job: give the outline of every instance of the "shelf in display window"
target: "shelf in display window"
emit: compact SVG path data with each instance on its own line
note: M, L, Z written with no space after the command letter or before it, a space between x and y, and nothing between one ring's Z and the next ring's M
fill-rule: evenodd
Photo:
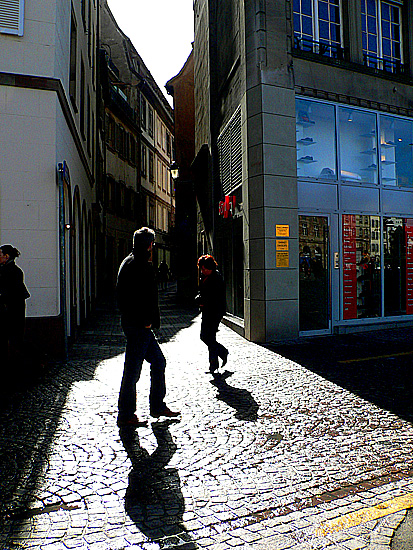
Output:
M374 137L376 136L376 132L377 131L373 130L369 133L365 134L361 134L360 137L364 137L369 138Z
M377 171L377 165L373 164L365 168L362 168L361 170L374 172Z
M396 144L392 142L383 142L385 143L381 143L381 147L384 148L395 148L396 146Z
M376 152L376 148L373 148L371 149L359 152L362 154L364 154L375 155L377 151Z
M396 163L395 161L385 160L380 162L382 163L380 164L385 165L395 165Z
M301 157L296 161L304 164L308 164L317 162L317 160L314 160L313 157L308 156L304 157Z
M297 144L303 145L304 146L308 146L316 144L318 142L313 141L313 139L311 138L302 138L298 140L297 139Z
M382 180L384 182L392 182L396 181L396 178L389 178L383 177Z

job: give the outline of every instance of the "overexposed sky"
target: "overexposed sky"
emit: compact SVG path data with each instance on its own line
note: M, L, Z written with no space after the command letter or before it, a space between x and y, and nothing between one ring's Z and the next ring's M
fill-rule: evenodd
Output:
M172 104L172 98L166 94L165 85L168 80L177 75L191 52L191 45L194 39L193 22L193 0L108 0L109 6L120 28L130 39L163 93Z

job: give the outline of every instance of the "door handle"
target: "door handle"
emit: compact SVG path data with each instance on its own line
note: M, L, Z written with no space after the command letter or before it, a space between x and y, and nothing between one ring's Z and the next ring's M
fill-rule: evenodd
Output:
M334 269L339 269L339 252L335 252L334 255Z

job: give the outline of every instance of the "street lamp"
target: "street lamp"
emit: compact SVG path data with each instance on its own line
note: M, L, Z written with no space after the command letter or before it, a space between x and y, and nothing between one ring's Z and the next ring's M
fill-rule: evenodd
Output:
M170 168L171 175L174 180L177 180L179 177L179 167L175 160L172 164L171 163L169 170Z

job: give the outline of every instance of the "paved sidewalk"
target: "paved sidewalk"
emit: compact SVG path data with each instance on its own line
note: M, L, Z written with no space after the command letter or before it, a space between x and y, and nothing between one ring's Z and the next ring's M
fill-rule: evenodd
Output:
M66 363L55 366L34 385L14 395L3 395L0 413L0 549L87 550L223 549L240 548L283 550L327 549L332 550L389 550L392 535L413 503L413 429L408 406L409 384L401 389L406 407L395 404L391 391L382 391L390 382L382 374L406 368L412 356L408 355L407 332L320 340L275 347L251 344L226 327L221 327L218 337L231 351L224 374L214 379L207 370L207 350L199 339L200 319L196 311L177 307L172 289L161 293L163 326L159 336L167 361L167 404L183 412L181 422L152 421L148 411L149 376L146 364L138 388L138 414L147 423L136 430L116 428L117 398L123 368L124 340L116 313L103 309L83 332ZM384 358L393 341L397 350L405 342L404 356L393 350ZM380 352L380 359L367 353Z

